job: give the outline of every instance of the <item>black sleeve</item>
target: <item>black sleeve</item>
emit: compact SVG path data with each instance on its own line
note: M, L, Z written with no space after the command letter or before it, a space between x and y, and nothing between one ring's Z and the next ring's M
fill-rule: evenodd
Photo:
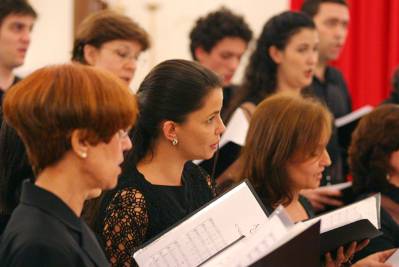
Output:
M11 267L15 266L22 267L54 267L52 266L62 267L83 266L83 262L73 262L73 255L71 255L64 250L64 251L60 249L52 244L39 243L35 243L24 246L12 255L10 255L7 266Z

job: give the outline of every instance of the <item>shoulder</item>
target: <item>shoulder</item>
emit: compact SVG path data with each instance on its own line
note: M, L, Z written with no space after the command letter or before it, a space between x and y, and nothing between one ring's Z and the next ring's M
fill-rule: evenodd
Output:
M338 69L332 66L328 66L327 71L327 73L330 78L334 78L343 80L344 78L342 72Z
M0 255L1 259L0 263L5 266L75 266L80 263L81 264L83 262L75 262L74 258L71 254L71 251L67 251L64 247L60 246L56 246L55 244L42 239L35 240L31 240L19 246L14 246L8 250L2 250Z
M201 194L206 193L210 200L215 194L215 182L205 170L199 166L190 161L185 164L183 172L183 177L185 178L185 182L189 183L189 188L193 190L193 192ZM208 195L209 192L209 197Z
M146 200L142 191L136 188L132 187L128 187L124 188L114 192L113 196L109 204L106 208L108 210L115 211L113 210L122 209L129 209L133 208L134 209L140 207L141 209L146 207Z

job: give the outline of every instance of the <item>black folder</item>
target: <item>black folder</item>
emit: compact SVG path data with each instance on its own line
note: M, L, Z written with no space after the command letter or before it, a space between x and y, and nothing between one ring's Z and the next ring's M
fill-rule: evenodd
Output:
M272 252L251 265L255 267L294 267L316 267L320 266L320 256L319 258L320 250L320 221L319 221Z
M376 237L382 234L379 230L375 228L373 224L367 219L362 219L351 223L331 230L321 234L320 237L320 252L322 256L327 252L334 252L341 246L349 245L351 242L355 241L359 242L366 239L371 239Z

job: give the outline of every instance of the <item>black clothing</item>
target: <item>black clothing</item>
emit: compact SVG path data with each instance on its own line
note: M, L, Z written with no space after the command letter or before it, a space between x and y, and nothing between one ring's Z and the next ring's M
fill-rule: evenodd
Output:
M362 250L355 254L355 259L358 260L363 258L376 252L399 247L399 227L398 223L394 220L387 210L383 206L384 202L382 201L381 211L380 215L382 235L370 240L370 243ZM383 194L385 196L399 205L399 188L394 188L389 191ZM358 198L360 199L368 196L363 195ZM399 210L395 211L399 213Z
M226 110L230 105L230 103L238 89L238 86L236 85L231 85L223 87L223 104L221 112L223 119L223 115L225 115Z
M316 216L312 206L308 199L301 195L299 195L299 201L305 210L309 218L308 219L314 218ZM266 209L269 215L270 214L274 211L274 209L270 203L266 203L264 199L260 195L260 198Z
M390 98L385 99L381 104L399 104L399 92L395 90L394 89L389 97Z
M77 217L69 207L57 197L51 193L37 186L30 182L25 182L22 189L21 202L13 213L9 222L1 239L0 250L0 266L102 266L110 266L95 237L84 221Z
M3 113L2 109L2 105L3 99L5 92L1 87L0 90L0 126L2 122ZM21 78L17 76L16 77L15 75L14 80L11 86L15 85L15 84L21 80Z
M171 186L155 185L148 182L142 174L134 166L126 164L118 183L116 189L106 193L101 203L100 213L96 220L96 230L107 255L111 262L116 262L118 266L124 263L133 264L131 256L143 243L153 238L211 200L214 195L212 191L213 187L210 183L210 178L197 166L191 162L187 162L184 167L182 177L182 186ZM119 249L123 245L123 250Z
M341 117L351 112L352 111L351 100L344 77L340 71L334 67L328 66L325 71L325 80L323 81L319 80L316 76L313 77L313 81L310 87L311 92L324 103L325 103L335 118ZM331 138L327 146L327 150L332 160L332 164L327 170L331 178L331 183L336 183L343 182L348 172L347 157L347 152L340 144L344 142L338 139L337 129L333 125L333 130ZM326 184L325 175L322 184Z

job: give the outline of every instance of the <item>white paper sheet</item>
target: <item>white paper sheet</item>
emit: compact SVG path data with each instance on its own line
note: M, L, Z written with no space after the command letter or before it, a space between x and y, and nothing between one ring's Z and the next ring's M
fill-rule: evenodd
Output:
M202 209L145 247L137 251L134 255L136 262L141 266L197 266L225 247L235 242L244 236L249 234L267 221L269 221L265 213L246 183L242 183Z

